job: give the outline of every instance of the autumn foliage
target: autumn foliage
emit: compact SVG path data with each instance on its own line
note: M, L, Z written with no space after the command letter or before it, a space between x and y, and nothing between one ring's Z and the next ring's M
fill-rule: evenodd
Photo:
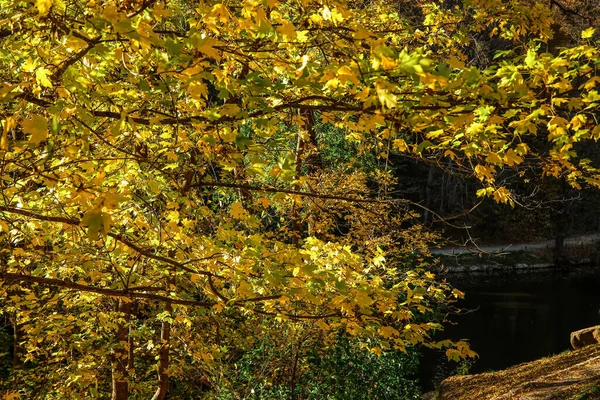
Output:
M432 164L450 158L461 172L482 182L478 195L515 205L511 189L495 178L506 168L519 172L534 165L544 174L565 178L572 186L600 185L597 167L577 154L577 145L598 141L599 53L593 28L582 30L579 44L555 51L545 45L552 37L553 10L542 2L477 0L458 2L419 2L404 16L392 1L159 1L0 0L0 273L2 313L11 321L15 338L14 371L7 386L14 399L43 392L42 398L93 398L105 396L163 399L172 380L191 382L209 392L223 378L221 367L239 351L252 347L256 337L274 329L297 338L308 332L326 343L342 332L361 339L373 354L422 344L446 348L448 356L456 360L473 354L465 343L435 342L431 333L442 328L440 310L462 294L435 277L424 257L434 236L418 223L418 205L394 196L395 179L388 161L392 153ZM470 38L479 34L505 42L486 67L473 65L467 56L474 46ZM353 156L335 159L340 150L326 138L336 131ZM377 161L366 166L366 155Z

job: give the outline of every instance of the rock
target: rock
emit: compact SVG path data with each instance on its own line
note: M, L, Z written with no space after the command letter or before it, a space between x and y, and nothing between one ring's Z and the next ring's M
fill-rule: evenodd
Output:
M574 349L578 349L588 345L600 343L600 325L591 327L576 331L571 333L570 339L571 344Z

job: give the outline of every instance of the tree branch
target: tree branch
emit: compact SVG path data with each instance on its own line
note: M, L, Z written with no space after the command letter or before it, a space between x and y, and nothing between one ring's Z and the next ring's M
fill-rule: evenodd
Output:
M278 193L283 193L308 197L332 200L336 200L360 203L389 203L396 202L399 200L383 200L352 197L337 195L331 195L309 192L288 189L280 188L266 187L238 184L219 182L200 182L190 185L190 187L223 187L265 192Z
M14 281L24 283L33 283L64 288L78 291L94 293L112 297L124 298L122 297L132 298L147 299L162 302L183 305L206 307L212 307L216 303L210 302L202 302L191 300L176 299L160 295L149 293L137 292L130 290L123 290L103 288L80 284L52 278L48 278L5 272L0 272L0 279L7 281Z
M81 59L100 42L101 37L97 37L89 40L87 46L60 64L56 71L52 74L51 79L54 81L58 81L69 67L74 64Z

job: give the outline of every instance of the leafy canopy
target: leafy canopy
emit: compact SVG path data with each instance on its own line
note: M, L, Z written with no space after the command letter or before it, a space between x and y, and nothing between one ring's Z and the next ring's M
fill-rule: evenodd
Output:
M448 357L457 359L473 354L464 343L434 342L429 335L440 328L434 310L463 294L436 280L421 258L432 236L419 225L409 202L391 198L394 182L384 164L392 152L432 163L448 157L483 183L478 195L513 204L510 189L495 180L500 171L537 164L545 174L565 177L573 185L600 185L598 169L577 155L577 143L598 140L598 49L593 28L583 31L581 45L553 54L544 52L543 42L552 36L550 10L540 2L465 0L461 7L445 8L439 2L418 3L423 23L411 22L388 2L277 0L235 2L0 0L0 191L0 271L6 312L14 314L23 352L19 356L36 366L37 377L28 377L31 387L42 383L53 396L89 398L108 385L108 368L113 372L113 398L124 390L147 394L154 357L159 357L159 384L198 365L210 375L229 349L220 342L224 334L241 346L252 346L252 339L235 335L235 323L263 318L325 332L329 339L340 331L373 340L372 352L421 344L448 348ZM476 31L514 43L534 38L523 51L504 51L485 70L469 64L462 51ZM338 164L316 162L328 141L321 139L326 125L343 132L343 139L357 154ZM363 168L364 155L378 156L380 168Z

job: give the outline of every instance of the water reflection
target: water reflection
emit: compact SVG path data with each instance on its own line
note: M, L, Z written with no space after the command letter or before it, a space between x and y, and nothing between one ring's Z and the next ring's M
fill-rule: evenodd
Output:
M600 323L598 312L600 305L600 267L574 269L568 273L552 271L518 272L486 274L449 275L448 279L453 285L466 292L466 299L460 303L461 307L472 311L451 319L457 324L448 326L440 338L461 339L468 338L472 348L480 356L470 368L470 373L476 373L507 368L507 367L565 351L570 348L569 338L570 332ZM446 361L442 353L430 351L425 354L422 365L421 378L424 387L429 390L437 383L454 372L457 364Z

